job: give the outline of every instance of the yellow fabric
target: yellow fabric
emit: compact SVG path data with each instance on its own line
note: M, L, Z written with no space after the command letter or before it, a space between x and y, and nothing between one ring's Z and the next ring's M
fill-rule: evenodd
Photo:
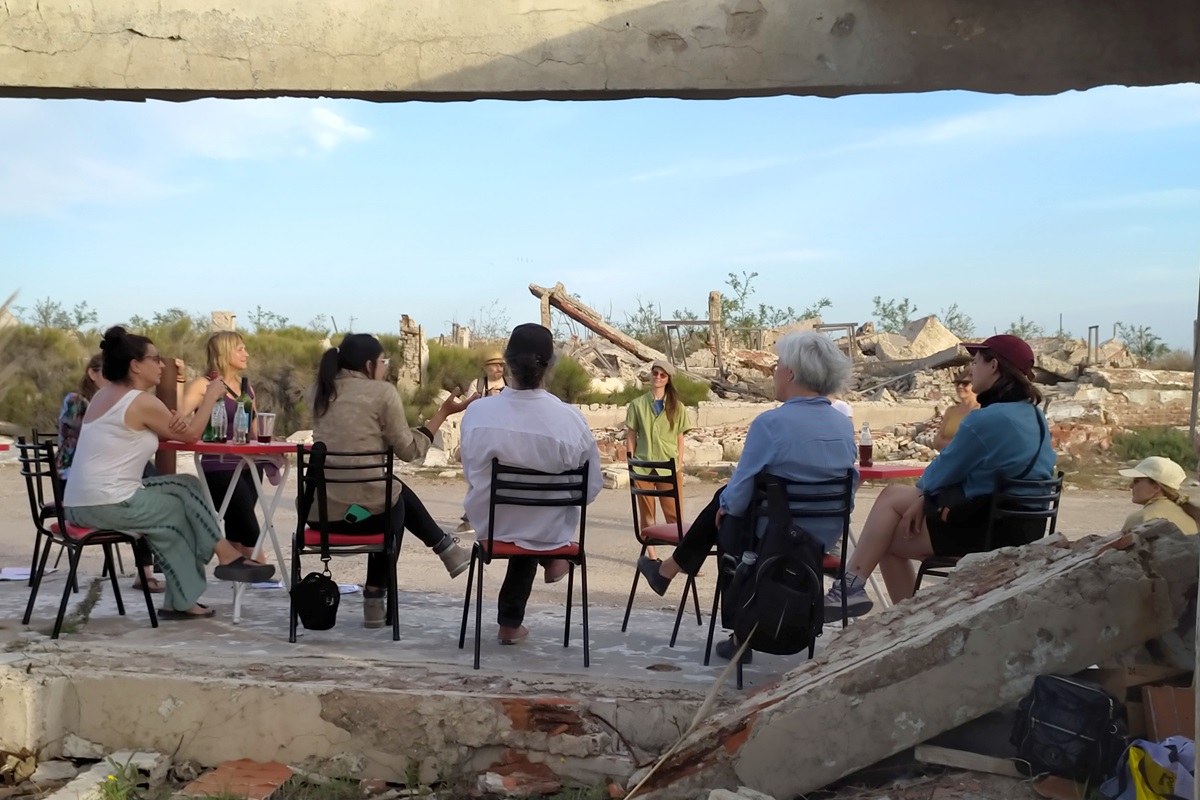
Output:
M1174 795L1176 776L1174 772L1164 768L1151 758L1139 747L1130 747L1127 754L1129 770L1136 792L1136 800L1160 800Z
M1198 530L1196 521L1177 504L1164 497L1158 497L1128 516L1122 528L1125 532L1147 521L1154 519L1165 519L1176 525L1182 533L1190 535L1197 534Z
M945 412L944 421L944 434L947 439L951 439L956 433L962 421L969 412L964 412L957 406L953 406Z
M678 460L678 436L693 429L686 406L678 409L675 425L671 426L665 407L661 414L655 415L653 407L653 397L651 391L632 400L627 408L626 427L637 433L634 459L657 461Z

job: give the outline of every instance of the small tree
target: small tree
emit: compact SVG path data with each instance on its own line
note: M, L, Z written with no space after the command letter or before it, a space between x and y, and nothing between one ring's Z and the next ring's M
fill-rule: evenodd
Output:
M473 337L481 339L497 339L506 338L511 330L509 318L506 311L500 304L499 299L495 299L487 306L481 307L475 316L471 317L468 321L467 326L471 331Z
M272 311L262 309L264 308L260 305L247 316L255 333L260 333L266 331L276 331L288 327L289 319Z
M957 304L952 304L950 307L941 311L939 317L945 327L952 333L964 340L969 340L975 336L975 328L972 318L960 310Z
M1004 333L1016 336L1023 339L1028 339L1040 337L1044 334L1041 326L1030 320L1026 320L1022 315L1018 321L1010 323L1009 327Z
M875 320L878 330L889 333L898 333L911 322L917 311L917 307L906 297L898 303L894 298L884 302L880 295L873 298Z
M1143 362L1150 361L1161 357L1170 352L1170 347L1164 343L1148 326L1141 326L1127 325L1118 321L1116 325L1117 336L1131 354Z

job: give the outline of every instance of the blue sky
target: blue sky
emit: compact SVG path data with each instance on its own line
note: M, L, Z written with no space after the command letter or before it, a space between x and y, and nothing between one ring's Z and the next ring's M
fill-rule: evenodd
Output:
M320 100L205 101L183 104L0 100L0 216L4 285L20 290L20 304L51 295L68 306L86 299L106 324L177 305L193 311L271 309L301 325L321 312L360 330L394 331L403 312L435 334L498 300L512 323L537 319L538 304L525 287L558 282L619 320L641 300L660 305L665 316L684 306L703 312L709 290L722 288L728 272L758 271L756 300L799 309L825 295L834 302L825 320L861 322L871 317L873 295L910 298L926 314L957 303L986 335L1023 315L1052 332L1059 321L1080 337L1095 323L1107 338L1115 321L1149 325L1173 346L1189 347L1200 266L1200 85L1131 89L1115 87L1037 98L952 93L707 102L662 100L579 103L376 104Z

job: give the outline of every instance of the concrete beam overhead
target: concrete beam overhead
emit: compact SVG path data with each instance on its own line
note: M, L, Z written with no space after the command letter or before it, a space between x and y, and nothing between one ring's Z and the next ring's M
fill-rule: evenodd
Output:
M1192 0L1139 1L1047 0L1037 4L1001 0L910 0L906 2L747 0L506 0L492 3L458 0L395 3L384 0L289 2L282 0L105 0L1 0L0 5L0 96L187 100L205 97L327 96L389 101L497 98L606 99L633 97L723 98L791 94L829 96L876 92L912 92L957 89L1020 94L1049 94L1106 84L1157 85L1200 80L1200 14Z

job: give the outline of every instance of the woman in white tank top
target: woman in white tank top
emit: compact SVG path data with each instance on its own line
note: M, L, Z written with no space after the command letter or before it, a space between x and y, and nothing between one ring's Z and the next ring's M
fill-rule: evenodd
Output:
M110 383L94 396L85 414L63 503L68 522L85 527L120 531L143 537L159 557L167 585L161 614L164 620L212 616L214 612L198 602L207 584L205 565L216 554L219 564L214 573L218 579L248 582L265 581L274 575L274 567L243 558L235 546L222 538L216 515L194 476L170 475L141 479L145 464L155 453L160 439L194 442L201 436L215 402L225 390L223 382L213 381L190 424L173 414L149 390L158 384L162 374L162 358L149 338L130 334L119 326L108 329L100 346L103 352L103 375Z

